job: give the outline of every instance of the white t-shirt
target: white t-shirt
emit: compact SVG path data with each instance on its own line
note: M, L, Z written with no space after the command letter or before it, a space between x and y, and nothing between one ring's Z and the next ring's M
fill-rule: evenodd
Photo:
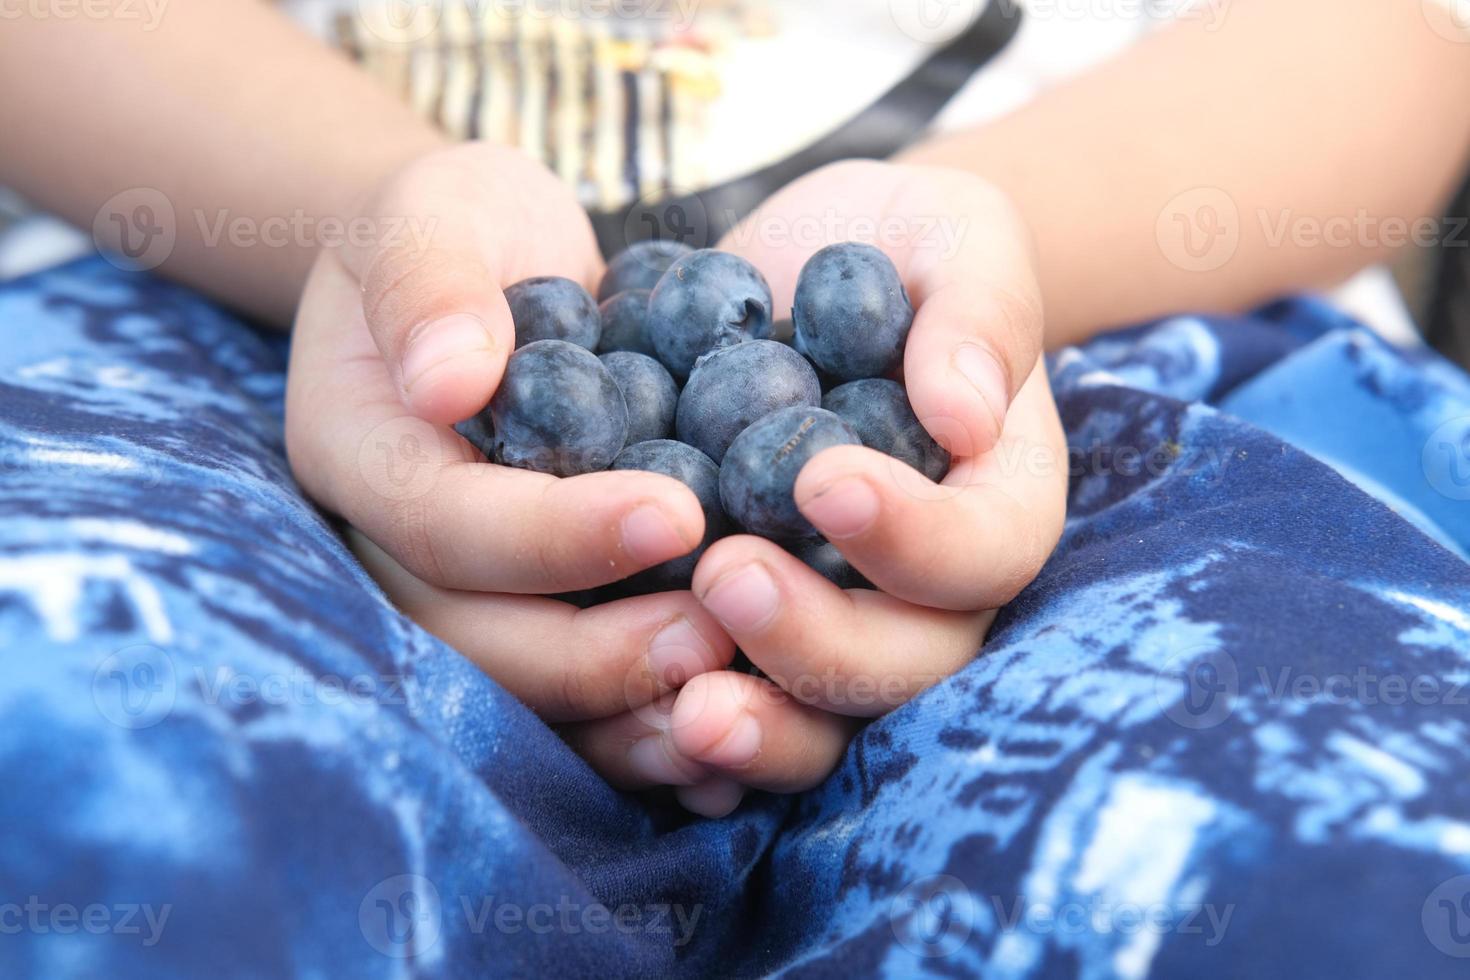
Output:
M607 0L284 0L284 7L318 37L348 50L367 70L455 135L485 137L519 145L576 184L590 207L610 210L666 188L697 190L753 171L797 152L866 108L979 16L987 2L1002 4L1022 26L1006 51L971 77L938 122L942 128L973 125L1020 106L1041 88L1118 52L1151 29L1176 16L1216 16L1220 0Z
M1217 23L1228 0L280 0L281 8L324 42L343 49L380 82L455 136L487 138L520 146L558 172L593 210L616 211L637 200L706 189L781 161L835 130L887 92L985 12L1019 17L1019 30L1006 48L963 82L932 127L940 131L976 125L1012 111L1052 84L1119 53L1150 31L1183 16ZM1339 293L1339 303L1389 337L1405 340L1415 332L1387 273L1377 269ZM57 245L35 243L0 242L0 280L32 263L37 254L54 261Z

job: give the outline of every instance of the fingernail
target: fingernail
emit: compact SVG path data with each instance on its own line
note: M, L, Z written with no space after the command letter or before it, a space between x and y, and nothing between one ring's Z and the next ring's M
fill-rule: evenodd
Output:
M645 565L654 565L686 553L691 549L681 538L669 518L655 505L641 505L623 517L621 532L624 551L635 561Z
M712 819L719 819L728 815L738 807L745 793L745 787L731 779L720 777L712 777L696 786L678 788L675 792L676 797L684 808L698 815Z
M686 619L680 618L661 629L651 641L647 655L648 669L664 690L679 689L693 677L712 669L715 659L714 652L698 631Z
M759 753L763 735L759 722L750 714L743 712L735 722L725 737L707 751L700 753L699 760L707 764L724 769L737 769L748 765L755 760Z
M411 389L441 364L465 356L492 349L493 341L484 323L473 315L455 314L430 323L418 330L410 342L402 362L402 375L405 390Z
M640 779L660 785L690 786L706 778L706 773L694 763L684 760L682 766L673 758L662 736L652 735L639 740L630 747L628 754L629 767Z
M960 374L976 389L995 421L997 434L1001 431L1009 402L1008 382L1003 366L993 353L978 344L963 344L954 352L953 363Z
M800 505L801 512L829 539L841 539L855 536L869 529L878 518L880 506L878 496L866 480L851 476L828 486Z
M759 630L768 624L776 614L780 598L776 585L764 567L758 563L752 563L719 579L702 599L703 605L729 629L735 632L749 632Z

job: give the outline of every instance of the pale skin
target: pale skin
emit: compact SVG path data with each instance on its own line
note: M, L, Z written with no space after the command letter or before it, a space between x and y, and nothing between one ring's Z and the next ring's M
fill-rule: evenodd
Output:
M308 494L352 523L351 544L397 605L541 713L607 778L626 789L673 784L687 807L714 816L730 811L747 788L792 792L818 784L839 760L859 720L894 708L971 659L995 615L1038 571L1062 531L1066 453L1039 353L1106 328L1184 309L1234 310L1293 288L1330 283L1383 256L1382 247L1356 241L1338 249L1271 241L1252 216L1260 212L1432 217L1464 166L1470 131L1470 48L1432 30L1419 3L1361 0L1238 1L1221 22L1186 22L988 127L917 145L900 165L853 162L812 174L775 196L723 245L758 264L785 310L811 245L776 241L758 231L833 210L914 230L941 214L967 229L949 250L915 232L878 242L899 266L919 310L903 370L917 413L956 454L955 469L936 487L862 449L829 450L801 473L797 504L883 592L841 592L767 542L741 535L718 543L699 564L693 590L581 610L541 597L609 582L687 551L703 532L700 509L684 487L655 475L601 474L561 481L489 465L449 428L489 401L513 343L502 289L527 275L562 274L594 287L603 265L574 197L544 169L512 150L475 144L456 148L274 12L250 0L170 4L152 32L129 20L19 17L0 22L0 181L85 227L113 194L140 185L162 191L179 215L179 243L161 270L267 322L296 328L286 421L291 464ZM209 245L191 214L223 208L252 219L294 214L433 220L428 251L397 241L340 249ZM1223 189L1246 217L1237 251L1223 267L1199 274L1172 264L1155 224L1174 196L1199 186ZM386 493L373 440L407 431L418 438L421 491ZM723 671L738 644L770 679Z

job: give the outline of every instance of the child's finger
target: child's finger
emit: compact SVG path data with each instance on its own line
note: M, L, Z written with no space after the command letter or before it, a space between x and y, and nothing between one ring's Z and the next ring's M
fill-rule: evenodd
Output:
M548 598L495 595L439 589L419 580L363 535L353 532L350 539L356 554L400 610L469 659L551 723L616 716L646 706L703 672L724 669L734 657L734 644L688 592L634 598L584 610Z
M560 732L565 741L596 771L613 786L625 790L640 790L660 786L697 787L711 778L704 766L680 755L669 736L669 721L675 701L675 693L670 693L648 704L644 709L615 716L563 727Z
M676 695L668 734L679 757L696 762L748 787L780 793L801 792L821 783L838 763L861 722L800 703L766 679L728 670L696 676Z
M349 247L340 252L343 264L359 285L366 321L403 404L418 417L438 424L454 424L471 417L490 401L515 343L515 330L503 290L520 276L496 238L548 233L546 229L487 227L483 216L475 213L473 196L465 191L484 175L464 172L454 152L421 160L399 176L372 209L385 230L402 226L411 218L421 234L381 234L368 247ZM553 229L581 247L567 247L561 255L564 268L536 270L586 281L595 273L588 262L597 255L589 227L567 226ZM521 190L528 197L565 191L532 186ZM520 175L532 183L555 180L549 174L531 173Z
M995 613L964 613L925 608L873 590L842 591L770 541L741 535L715 543L701 560L694 577L694 592L756 666L798 701L847 716L872 717L886 713L971 662Z
M944 234L915 232L915 241L896 258L917 311L904 354L904 379L914 411L937 440L956 457L971 457L987 451L1000 439L1011 402L1031 374L1043 347L1042 295L1032 266L1029 239L1024 223L1004 196L978 181L964 181L947 197L932 196L922 176L910 182L892 207L915 216L948 214L957 222Z
M316 500L347 519L422 579L447 588L528 594L554 594L600 586L693 550L703 538L704 518L699 503L685 486L664 476L639 473L599 473L567 480L488 464L455 432L407 415L398 402L384 366L366 336L353 290L309 288L302 314L332 326L302 332L297 336L288 395L287 438L296 477Z
M421 253L409 243L380 248L364 259L360 272L365 315L403 404L418 416L434 423L454 424L473 416L490 402L515 343L510 310L497 281L468 243L443 242Z
M1064 438L1043 368L1039 364L1009 413L1002 441L978 459L962 459L938 486L905 464L863 447L837 447L821 453L803 469L794 493L801 512L878 588L907 601L938 608L959 610L994 609L1008 602L1037 575L1060 536L1065 518L1066 462Z
M713 819L719 819L733 813L744 797L747 788L735 780L719 776L713 776L694 786L676 788L675 793L677 799L684 808L698 815Z

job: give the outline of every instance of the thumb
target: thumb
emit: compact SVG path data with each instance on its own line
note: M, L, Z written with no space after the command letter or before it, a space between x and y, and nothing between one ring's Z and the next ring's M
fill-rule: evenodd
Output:
M1011 401L1030 376L1042 349L1044 323L1041 293L1032 262L1032 250L1027 229L1014 208L995 191L982 187L969 189L969 208L956 212L971 217L951 244L932 242L910 251L906 280L917 311L904 356L904 376L913 408L932 436L957 457L968 458L988 452L1001 438Z
M342 259L361 285L364 315L370 332L406 407L415 415L435 424L452 424L468 419L484 408L497 388L515 341L511 314L496 275L488 268L475 242L440 225L430 242L403 241L343 251Z

